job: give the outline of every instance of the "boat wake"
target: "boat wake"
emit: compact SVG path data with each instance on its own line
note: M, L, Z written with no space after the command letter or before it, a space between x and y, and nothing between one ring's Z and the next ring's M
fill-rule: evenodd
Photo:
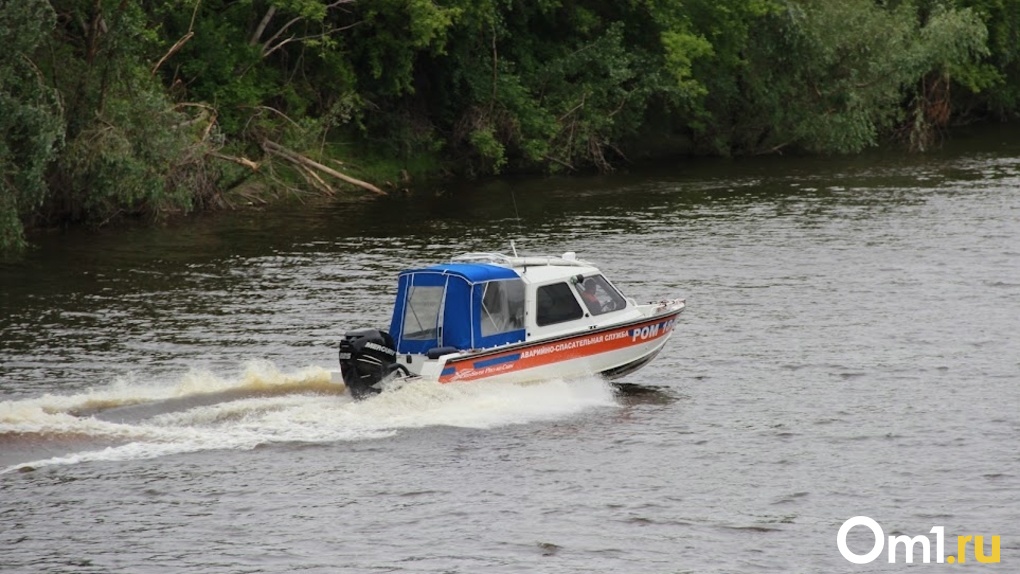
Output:
M161 385L124 380L77 395L54 395L0 402L0 474L54 465L142 459L193 452L227 449L244 450L267 444L292 442L315 443L377 439L398 434L401 430L434 426L486 428L561 418L593 408L618 406L615 392L609 384L597 377L569 381L554 380L526 386L507 383L455 384L416 381L364 401L353 401L340 384L331 382L331 374L323 368L310 368L294 373L284 373L268 362L249 363L237 377L225 378L201 370L189 373L179 380Z

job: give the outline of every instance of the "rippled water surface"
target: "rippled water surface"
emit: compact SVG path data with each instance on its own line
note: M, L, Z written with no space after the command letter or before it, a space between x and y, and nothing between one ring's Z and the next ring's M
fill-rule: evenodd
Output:
M877 520L886 535L928 535L933 525L946 528L946 555L955 555L957 535L1001 536L1001 562L954 564L913 564L912 569L1020 572L1020 150L1015 138L974 151L947 151L935 156L813 160L696 161L602 178L502 181L383 199L358 199L207 217L158 229L54 235L23 259L0 266L0 571L18 573L564 572L705 573L901 571L904 557L855 566L839 555L835 535L845 520L862 514ZM660 358L615 388L598 379L528 385L414 385L356 404L329 382L339 337L349 328L388 323L396 271L470 250L508 250L511 238L527 254L578 251L639 301L684 296L690 305ZM874 539L860 526L848 538L853 552L866 554Z

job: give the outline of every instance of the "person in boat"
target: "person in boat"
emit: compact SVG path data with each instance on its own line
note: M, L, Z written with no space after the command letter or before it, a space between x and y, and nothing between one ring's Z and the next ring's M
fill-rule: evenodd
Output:
M575 280L575 287L590 315L594 316L626 307L626 302L620 294L600 275L585 278L578 276Z
M586 306L591 314L599 314L603 312L603 306L596 293L597 288L596 283L593 279L589 278L583 282L583 288L581 292L581 296Z

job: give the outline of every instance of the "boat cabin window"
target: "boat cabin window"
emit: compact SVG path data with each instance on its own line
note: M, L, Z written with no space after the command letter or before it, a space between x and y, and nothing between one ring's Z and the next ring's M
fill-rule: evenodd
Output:
M525 302L525 288L523 280L506 280L504 281L491 281L485 284L482 298L481 335L486 336L496 335L524 328Z
M626 299L601 275L594 275L575 283L575 288L592 316L616 310L623 309L626 305Z
M536 297L536 322L538 326L544 326L583 318L583 312L570 287L567 283L557 283L538 287Z
M439 340L440 315L445 291L445 286L410 286L404 317L402 338L412 340Z

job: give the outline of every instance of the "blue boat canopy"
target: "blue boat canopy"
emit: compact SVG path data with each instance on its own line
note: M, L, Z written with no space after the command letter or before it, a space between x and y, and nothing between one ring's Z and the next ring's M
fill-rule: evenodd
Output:
M525 283L513 269L496 265L477 263L451 263L400 272L398 283L398 290L390 327L399 354L424 354L435 347L453 347L460 350L486 348L524 340Z

